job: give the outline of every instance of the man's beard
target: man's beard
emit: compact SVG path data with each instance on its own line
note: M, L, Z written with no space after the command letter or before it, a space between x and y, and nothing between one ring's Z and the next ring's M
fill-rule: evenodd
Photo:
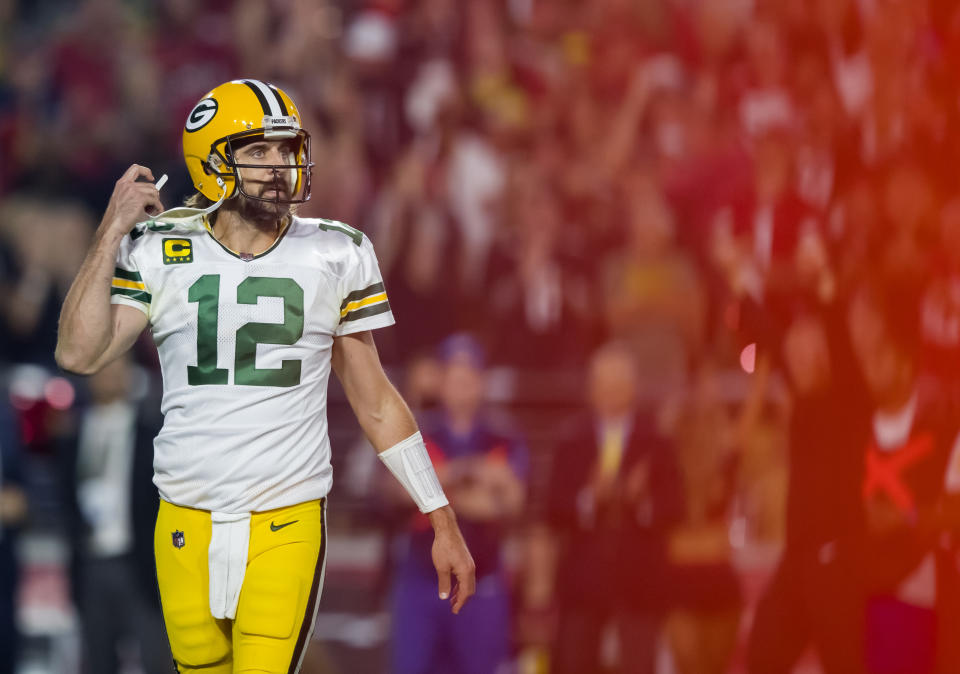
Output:
M290 204L286 203L290 198L285 181L278 180L272 183L250 182L250 194L256 189L256 195L262 197L265 192L272 189L277 191L277 197L282 201L262 200L248 197L242 193L238 193L237 198L231 206L241 217L259 226L266 227L277 225L290 211Z

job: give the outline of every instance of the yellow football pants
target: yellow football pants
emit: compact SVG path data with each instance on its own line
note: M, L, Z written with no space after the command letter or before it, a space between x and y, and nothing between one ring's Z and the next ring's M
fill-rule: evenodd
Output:
M209 512L174 505L161 500L154 538L158 582L164 619L174 660L180 673L227 674L246 672L288 673L298 671L312 631L323 580L326 540L324 501L313 501L275 510L252 513L247 564L234 620L212 618L209 605L208 548L211 538L211 517Z

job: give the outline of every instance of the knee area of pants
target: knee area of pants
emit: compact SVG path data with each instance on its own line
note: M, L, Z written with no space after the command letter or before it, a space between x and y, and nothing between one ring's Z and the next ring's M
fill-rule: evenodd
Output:
M230 646L224 635L215 624L203 617L203 610L199 607L188 607L180 610L169 611L166 616L168 637L175 661L189 667L204 667L223 661L230 656Z
M241 634L234 642L234 651L235 655L233 674L250 674L254 673L287 674L290 670L291 659L295 656L295 649L291 640L281 639L256 635Z
M287 639L291 637L298 620L303 617L301 595L304 590L304 583L297 577L277 578L255 577L247 580L242 591L237 618L237 627L241 634L279 639Z

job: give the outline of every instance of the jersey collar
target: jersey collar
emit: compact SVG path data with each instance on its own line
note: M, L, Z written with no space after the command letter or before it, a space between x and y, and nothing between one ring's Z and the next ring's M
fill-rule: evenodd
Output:
M285 236L292 226L293 216L289 216L285 225L273 243L264 251L255 255L247 253L243 253L235 251L225 245L214 235L212 227L210 224L208 215L204 215L203 220L204 227L208 235L226 252L235 258L247 261L262 258L274 250Z

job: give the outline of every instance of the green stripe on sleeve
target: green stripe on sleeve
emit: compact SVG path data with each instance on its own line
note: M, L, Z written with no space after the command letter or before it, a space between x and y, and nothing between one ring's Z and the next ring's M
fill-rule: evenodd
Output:
M133 271L129 271L116 267L115 269L114 276L121 279L138 282L142 282L142 276L137 272Z
M349 293L343 301L340 307L341 311L351 302L363 299L370 296L384 292L384 284L381 282L370 285L366 288Z
M111 296L116 295L122 295L146 304L151 304L152 297L148 292L133 289L123 288L115 288L111 288Z

